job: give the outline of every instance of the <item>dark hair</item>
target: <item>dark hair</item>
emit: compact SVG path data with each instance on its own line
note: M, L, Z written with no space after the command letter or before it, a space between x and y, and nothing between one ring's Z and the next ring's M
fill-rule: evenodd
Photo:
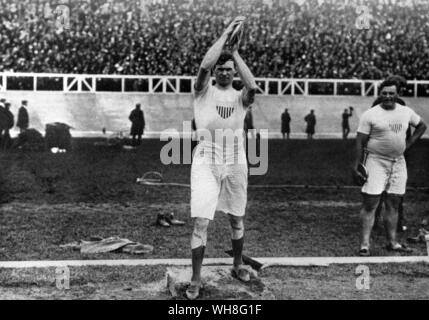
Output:
M396 83L397 91L399 92L401 89L406 88L407 84L407 80L403 77L399 75L391 75L393 76L389 76L386 80L393 81Z
M395 86L397 90L397 94L399 91L398 82L388 78L381 83L379 87L379 92L381 92L383 88L393 86Z
M226 50L224 50L219 57L219 58L216 63L215 66L218 65L222 65L226 63L226 62L230 60L234 62L233 56L231 52Z

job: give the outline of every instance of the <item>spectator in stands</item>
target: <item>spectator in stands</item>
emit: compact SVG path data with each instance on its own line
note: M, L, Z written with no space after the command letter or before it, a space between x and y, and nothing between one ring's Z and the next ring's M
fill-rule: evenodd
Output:
M29 117L28 113L27 108L26 108L28 104L27 100L23 100L22 102L22 106L19 109L18 113L18 117L16 126L20 129L20 133L21 133L28 129L29 125Z
M299 6L293 1L281 1L268 5L257 0L218 1L215 6L209 0L189 1L177 1L153 2L142 8L139 1L124 1L92 0L89 5L78 1L70 1L71 12L78 13L70 15L70 30L57 29L53 14L35 7L35 1L0 0L0 40L2 47L0 62L0 71L83 73L101 74L196 75L196 66L225 23L225 12L239 12L247 17L245 34L243 39L250 64L259 77L334 78L380 79L390 74L401 72L406 78L427 79L429 67L429 26L426 19L429 14L429 2L418 1L405 5L389 1L370 1L366 3L376 20L371 21L371 28L364 33L351 27L350 21L356 21L356 5L360 5L361 0L337 1L320 1L306 0Z
M308 140L309 139L313 139L313 136L315 133L316 117L314 113L314 110L311 110L309 114L306 115L304 119L307 124L306 131Z
M132 124L131 125L130 135L132 136L132 142L133 146L140 145L141 143L141 138L144 133L145 123L144 115L143 110L141 110L141 103L137 103L135 109L130 113L129 117L129 121L130 120ZM137 142L136 140L137 137Z
M342 115L342 125L343 139L347 139L348 135L350 131L349 118L352 117L353 113L353 107L349 105L349 109L345 109Z
M284 140L285 138L285 134L287 135L287 139L289 140L290 134L290 126L291 118L287 108L286 108L284 112L282 113L281 118L281 130L283 137Z

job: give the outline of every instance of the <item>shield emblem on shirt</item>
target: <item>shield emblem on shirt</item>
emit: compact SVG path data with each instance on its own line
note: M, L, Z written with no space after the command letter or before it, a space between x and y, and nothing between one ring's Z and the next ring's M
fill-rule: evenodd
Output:
M234 107L226 107L217 105L216 108L217 111L220 116L224 119L226 119L230 117L234 111Z
M402 124L389 124L389 126L391 130L392 131L397 134L398 133L402 130Z

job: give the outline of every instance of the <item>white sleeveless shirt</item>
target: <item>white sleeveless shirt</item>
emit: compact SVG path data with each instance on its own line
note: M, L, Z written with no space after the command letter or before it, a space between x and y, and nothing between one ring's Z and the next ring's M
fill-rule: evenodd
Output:
M245 159L244 146L244 132L243 128L246 111L242 99L242 91L238 91L231 87L225 89L209 84L202 90L194 93L194 115L197 128L197 135L200 142L200 147L204 149L206 155L210 155L223 163L230 162L234 159L237 161L237 154L241 160Z

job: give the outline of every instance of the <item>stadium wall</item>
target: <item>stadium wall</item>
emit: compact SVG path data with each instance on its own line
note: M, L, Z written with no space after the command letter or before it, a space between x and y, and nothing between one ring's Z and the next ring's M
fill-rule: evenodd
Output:
M30 126L43 132L46 123L53 122L65 122L73 127L72 136L102 136L102 128L106 128L107 132L117 132L121 131L127 134L131 125L127 117L137 102L141 103L144 111L147 126L146 131L148 137L158 136L161 131L171 129L182 131L183 121L193 119L192 96L187 94L153 94L131 93L72 93L50 92L8 91L4 93L6 99L12 103L12 111L16 116L21 100L25 99L29 101ZM305 137L305 123L303 119L310 109L314 109L317 118L316 137L323 138L341 138L341 115L344 109L353 106L356 114L350 119L351 133L356 132L359 116L368 109L374 99L370 97L346 96L257 96L253 109L254 121L255 126L259 129L265 128L269 129L270 137L280 137L280 117L285 108L288 108L292 119L291 123L292 137L298 138ZM429 98L405 98L406 102L429 123ZM13 134L18 133L14 129Z

